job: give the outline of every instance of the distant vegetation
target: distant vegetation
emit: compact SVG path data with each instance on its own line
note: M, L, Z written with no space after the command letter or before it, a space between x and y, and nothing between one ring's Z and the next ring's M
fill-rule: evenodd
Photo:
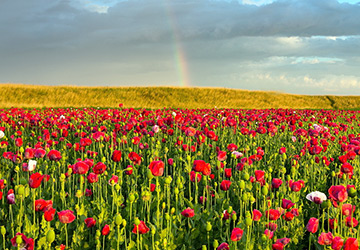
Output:
M260 109L269 108L319 109L360 109L360 96L315 96L297 95L274 92L262 91L252 91L221 88L191 88L169 87L96 87L48 86L9 84L0 84L1 89L0 102L0 108L18 107L31 108L54 107L117 107L119 103L123 103L124 107L143 108L161 108L165 107L182 108L211 108L215 107L222 108Z

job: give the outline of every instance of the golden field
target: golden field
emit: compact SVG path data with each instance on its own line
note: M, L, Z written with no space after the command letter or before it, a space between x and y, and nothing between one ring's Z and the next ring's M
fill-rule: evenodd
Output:
M168 87L85 87L63 86L48 86L13 84L0 84L2 94L0 96L0 108L20 107L25 108L64 107L118 107L119 103L123 103L124 107L143 108L162 108L166 107L179 108L211 108L215 107L222 108L258 109L271 108L317 109L360 109L360 96L320 96L296 95L276 92L260 91L252 91L222 88L202 88L198 87L194 88Z

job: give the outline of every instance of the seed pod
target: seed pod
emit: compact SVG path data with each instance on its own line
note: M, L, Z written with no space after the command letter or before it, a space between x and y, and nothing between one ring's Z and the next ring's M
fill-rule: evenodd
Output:
M115 223L118 227L122 222L123 220L120 214L117 214L115 217Z
M207 222L206 229L207 233L208 232L212 230L212 226L210 222Z

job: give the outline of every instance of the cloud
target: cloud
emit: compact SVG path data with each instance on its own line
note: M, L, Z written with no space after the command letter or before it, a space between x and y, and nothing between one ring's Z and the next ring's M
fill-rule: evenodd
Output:
M3 0L0 12L0 43L0 82L10 82L94 85L157 85L180 84L181 74L181 65L187 65L192 84L199 86L216 86L280 90L294 92L320 93L341 86L350 93L353 87L357 92L360 88L358 84L360 57L355 51L360 51L359 5L340 3L334 0L244 1L196 0L134 0L126 1L104 0L93 1L87 0L34 0L30 1L12 0ZM180 65L179 58L180 53L184 61ZM325 86L325 81L329 81L331 86ZM305 75L311 84L307 85Z

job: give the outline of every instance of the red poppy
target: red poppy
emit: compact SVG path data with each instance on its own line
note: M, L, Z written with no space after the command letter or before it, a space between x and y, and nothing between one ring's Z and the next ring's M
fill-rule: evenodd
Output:
M355 205L347 204L343 204L342 207L342 214L345 216L349 216L355 212Z
M28 238L23 234L18 232L11 240L11 244L19 249L26 250L33 250L34 248L34 240L32 238ZM20 246L17 245L16 240L18 235L21 235L22 242Z
M227 156L225 151L220 151L219 150L218 155L217 157L218 161L223 161L227 159Z
M111 175L113 176L109 179L108 183L110 183L108 184L112 186L118 183L118 181L119 177L116 175Z
M287 221L292 221L294 217L295 217L293 213L289 212L287 212L284 216L283 218Z
M272 183L272 187L271 185L272 189L278 189L282 184L283 183L281 179L275 178L273 178Z
M335 201L343 202L347 200L348 196L348 194L345 187L341 185L337 185L339 186L331 186L328 191L331 199Z
M253 221L259 221L262 216L262 213L258 210L254 209L253 212Z
M234 241L240 241L242 237L243 234L243 230L240 228L234 228L232 231L231 236L231 240Z
M344 250L358 250L359 248L358 244L358 240L355 238L348 238L345 243L344 248Z
M110 227L107 223L102 229L101 234L105 236L109 234L110 230Z
M255 177L257 182L261 183L262 187L265 183L265 179L264 174L265 176L265 172L261 170L255 170Z
M94 183L98 182L98 175L94 173L90 173L87 177L88 182L90 183Z
M95 174L99 175L105 172L106 169L106 165L104 163L100 162L98 162L92 169Z
M119 162L121 159L121 154L122 154L120 150L114 150L113 154L112 155L112 160L115 162Z
M291 201L286 199L282 199L282 208L285 209L289 209L293 206L296 204Z
M52 208L47 209L44 213L44 217L46 221L51 221L53 220L55 215L56 209Z
M50 161L59 161L62 157L60 152L56 150L50 150L47 155L47 157L48 157ZM38 156L37 158L39 158ZM35 153L36 155L36 152Z
M89 165L84 161L78 161L78 163L77 161L73 167L73 170L75 174L85 174L87 173L89 169Z
M154 176L162 176L164 171L164 162L162 161L152 161L149 166L149 168Z
M32 188L38 188L41 184L43 177L44 176L39 173L35 173L31 174L31 175L29 179L29 186Z
M232 174L232 168L226 168L224 169L225 175L227 178L231 178Z
M229 250L230 249L228 244L224 242L225 243L221 243L217 248L217 250Z
M318 239L318 243L321 245L331 245L333 240L333 236L331 232L325 233L324 232L322 233L321 234Z
M68 210L64 210L62 211L61 211L57 213L59 218L59 221L62 223L67 224L73 222L76 218L76 217L73 212L74 211Z
M132 231L133 233L138 234L136 233L143 234L147 234L145 233L149 232L150 229L145 225L144 221L140 221L140 224L138 226L134 224L134 227Z
M347 227L356 227L358 225L358 221L353 217L352 216L348 216L346 219L345 223Z
M194 215L194 210L188 207L189 208L184 209L181 213L184 217L190 218L194 216L195 214Z
M266 219L268 216L269 220L277 220L280 216L281 215L279 211L275 209L269 209L271 210L267 210L266 213Z
M93 227L96 225L96 220L90 217L91 218L86 218L84 221L86 225L88 228Z
M232 182L229 180L223 180L220 185L220 189L224 191L230 190L229 189L230 187Z
M334 250L339 250L343 247L344 243L344 241L341 237L337 236L335 237L334 237L332 241L331 248Z
M306 227L309 232L312 233L316 233L318 229L319 224L319 220L317 218L311 217L313 218L310 218Z
M128 156L129 158L133 163L133 164L138 165L142 164L141 163L141 157L135 152L130 152Z
M195 178L197 182L200 182L202 177L202 176L201 174L194 171L191 171L190 174L190 180L191 182L195 182Z

